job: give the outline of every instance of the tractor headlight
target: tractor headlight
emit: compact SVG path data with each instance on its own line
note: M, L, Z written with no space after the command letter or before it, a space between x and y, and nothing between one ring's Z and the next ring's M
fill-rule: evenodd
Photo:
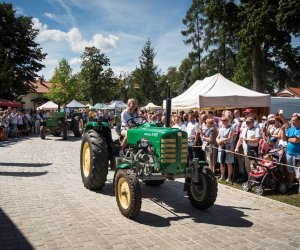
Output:
M149 147L150 143L148 139L142 138L140 141L140 147L144 149Z

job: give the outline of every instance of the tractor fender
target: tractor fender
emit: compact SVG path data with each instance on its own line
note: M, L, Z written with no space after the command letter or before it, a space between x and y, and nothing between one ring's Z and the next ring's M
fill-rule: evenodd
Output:
M117 166L114 174L113 181L112 193L114 196L115 191L114 186L115 188L115 178L116 174L119 169L130 169L132 168L131 164L127 163L123 163Z

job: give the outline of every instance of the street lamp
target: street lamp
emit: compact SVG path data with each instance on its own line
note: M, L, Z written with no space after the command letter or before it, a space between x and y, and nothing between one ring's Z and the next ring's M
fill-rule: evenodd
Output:
M124 81L125 97L125 101L127 101L127 96L129 85L127 81L126 81L127 79L130 75L130 73L126 71L121 71L120 74L119 78Z

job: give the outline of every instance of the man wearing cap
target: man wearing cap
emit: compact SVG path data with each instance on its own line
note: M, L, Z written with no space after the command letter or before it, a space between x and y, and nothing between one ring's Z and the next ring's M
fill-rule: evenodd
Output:
M255 121L253 117L248 117L245 122L247 126L247 127L242 129L241 132L239 139L236 146L235 151L238 152L241 144L243 147L244 155L248 155L253 153L254 151L254 155L251 155L257 157L258 153L258 149L259 141L261 137L261 133L259 127L255 127L254 125ZM249 158L245 156L245 167L248 174L251 170Z
M254 120L254 127L258 127L257 128L259 127L258 123L255 119L255 117L254 110L250 108L247 108L244 112L246 119L249 117L253 118ZM247 129L247 125L246 122L243 122L241 126L241 130L245 129L246 127Z

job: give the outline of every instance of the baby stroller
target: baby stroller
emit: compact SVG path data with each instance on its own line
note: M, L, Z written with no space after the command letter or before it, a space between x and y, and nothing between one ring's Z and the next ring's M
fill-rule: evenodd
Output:
M281 193L285 193L287 189L288 177L287 171L285 167L279 164L285 159L285 149L281 147L280 148L276 148L269 151L267 155L261 160L259 160L249 174L248 181L242 184L242 190L247 192L254 188L254 192L258 195L263 195L265 190L266 189L270 189L274 191L277 191Z

